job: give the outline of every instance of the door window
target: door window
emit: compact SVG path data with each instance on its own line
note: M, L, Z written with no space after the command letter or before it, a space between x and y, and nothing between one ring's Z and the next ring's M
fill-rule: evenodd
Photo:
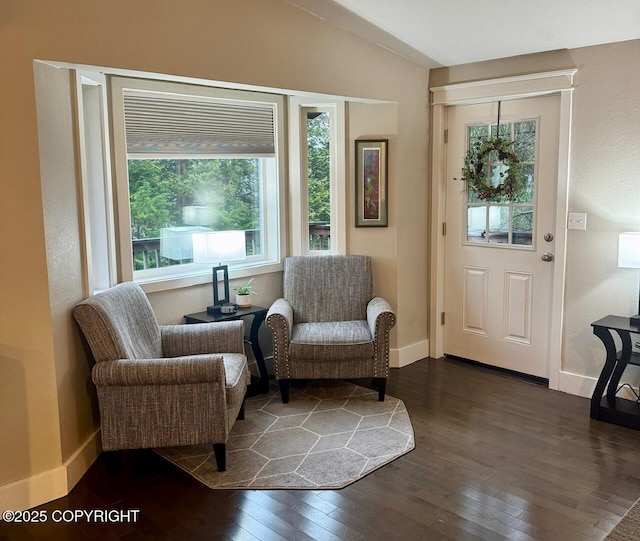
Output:
M501 203L493 203L481 200L473 191L467 190L467 211L463 214L466 218L466 244L507 247L532 248L535 228L536 160L536 120L523 120L499 124L499 136L513 142L513 148L522 165L525 178L525 185L514 197L512 201ZM467 143L469 149L478 142L487 139L491 129L491 136L495 138L498 128L497 124L478 124L468 126ZM485 168L488 182L493 186L499 186L501 177L509 167L498 159L497 152L489 155Z

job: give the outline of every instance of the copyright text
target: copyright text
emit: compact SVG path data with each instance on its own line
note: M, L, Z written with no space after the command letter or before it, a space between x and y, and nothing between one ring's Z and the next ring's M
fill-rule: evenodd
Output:
M6 510L1 513L2 520L8 523L44 523L50 521L57 523L75 523L79 522L94 523L137 523L140 513L140 509L129 509L125 510L109 509L94 509L90 510L78 509L74 509L60 510L56 509L51 511L41 510L32 510L16 511Z

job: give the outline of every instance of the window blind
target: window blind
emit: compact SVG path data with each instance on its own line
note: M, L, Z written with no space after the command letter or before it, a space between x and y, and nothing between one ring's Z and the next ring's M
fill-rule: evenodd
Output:
M128 154L187 155L220 155L275 156L274 119L274 104L268 103L235 101L212 98L156 92L144 92L124 89L125 128Z

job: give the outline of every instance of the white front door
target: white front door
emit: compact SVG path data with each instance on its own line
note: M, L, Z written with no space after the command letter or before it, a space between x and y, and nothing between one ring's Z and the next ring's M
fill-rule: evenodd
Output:
M558 166L559 96L502 101L500 111L500 135L511 140L524 168L526 185L512 202L493 203L479 198L460 179L464 158L470 145L496 131L498 103L448 107L447 118L448 133L446 183L445 297L444 350L447 354L547 379L549 375L549 345L553 287L553 262L556 207L555 198ZM494 162L491 166L495 179L504 166Z

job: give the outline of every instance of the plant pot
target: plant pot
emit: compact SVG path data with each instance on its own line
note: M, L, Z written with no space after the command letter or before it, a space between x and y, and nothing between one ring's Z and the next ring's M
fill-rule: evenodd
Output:
M236 303L238 307L250 307L251 305L251 295L242 295L236 294Z

